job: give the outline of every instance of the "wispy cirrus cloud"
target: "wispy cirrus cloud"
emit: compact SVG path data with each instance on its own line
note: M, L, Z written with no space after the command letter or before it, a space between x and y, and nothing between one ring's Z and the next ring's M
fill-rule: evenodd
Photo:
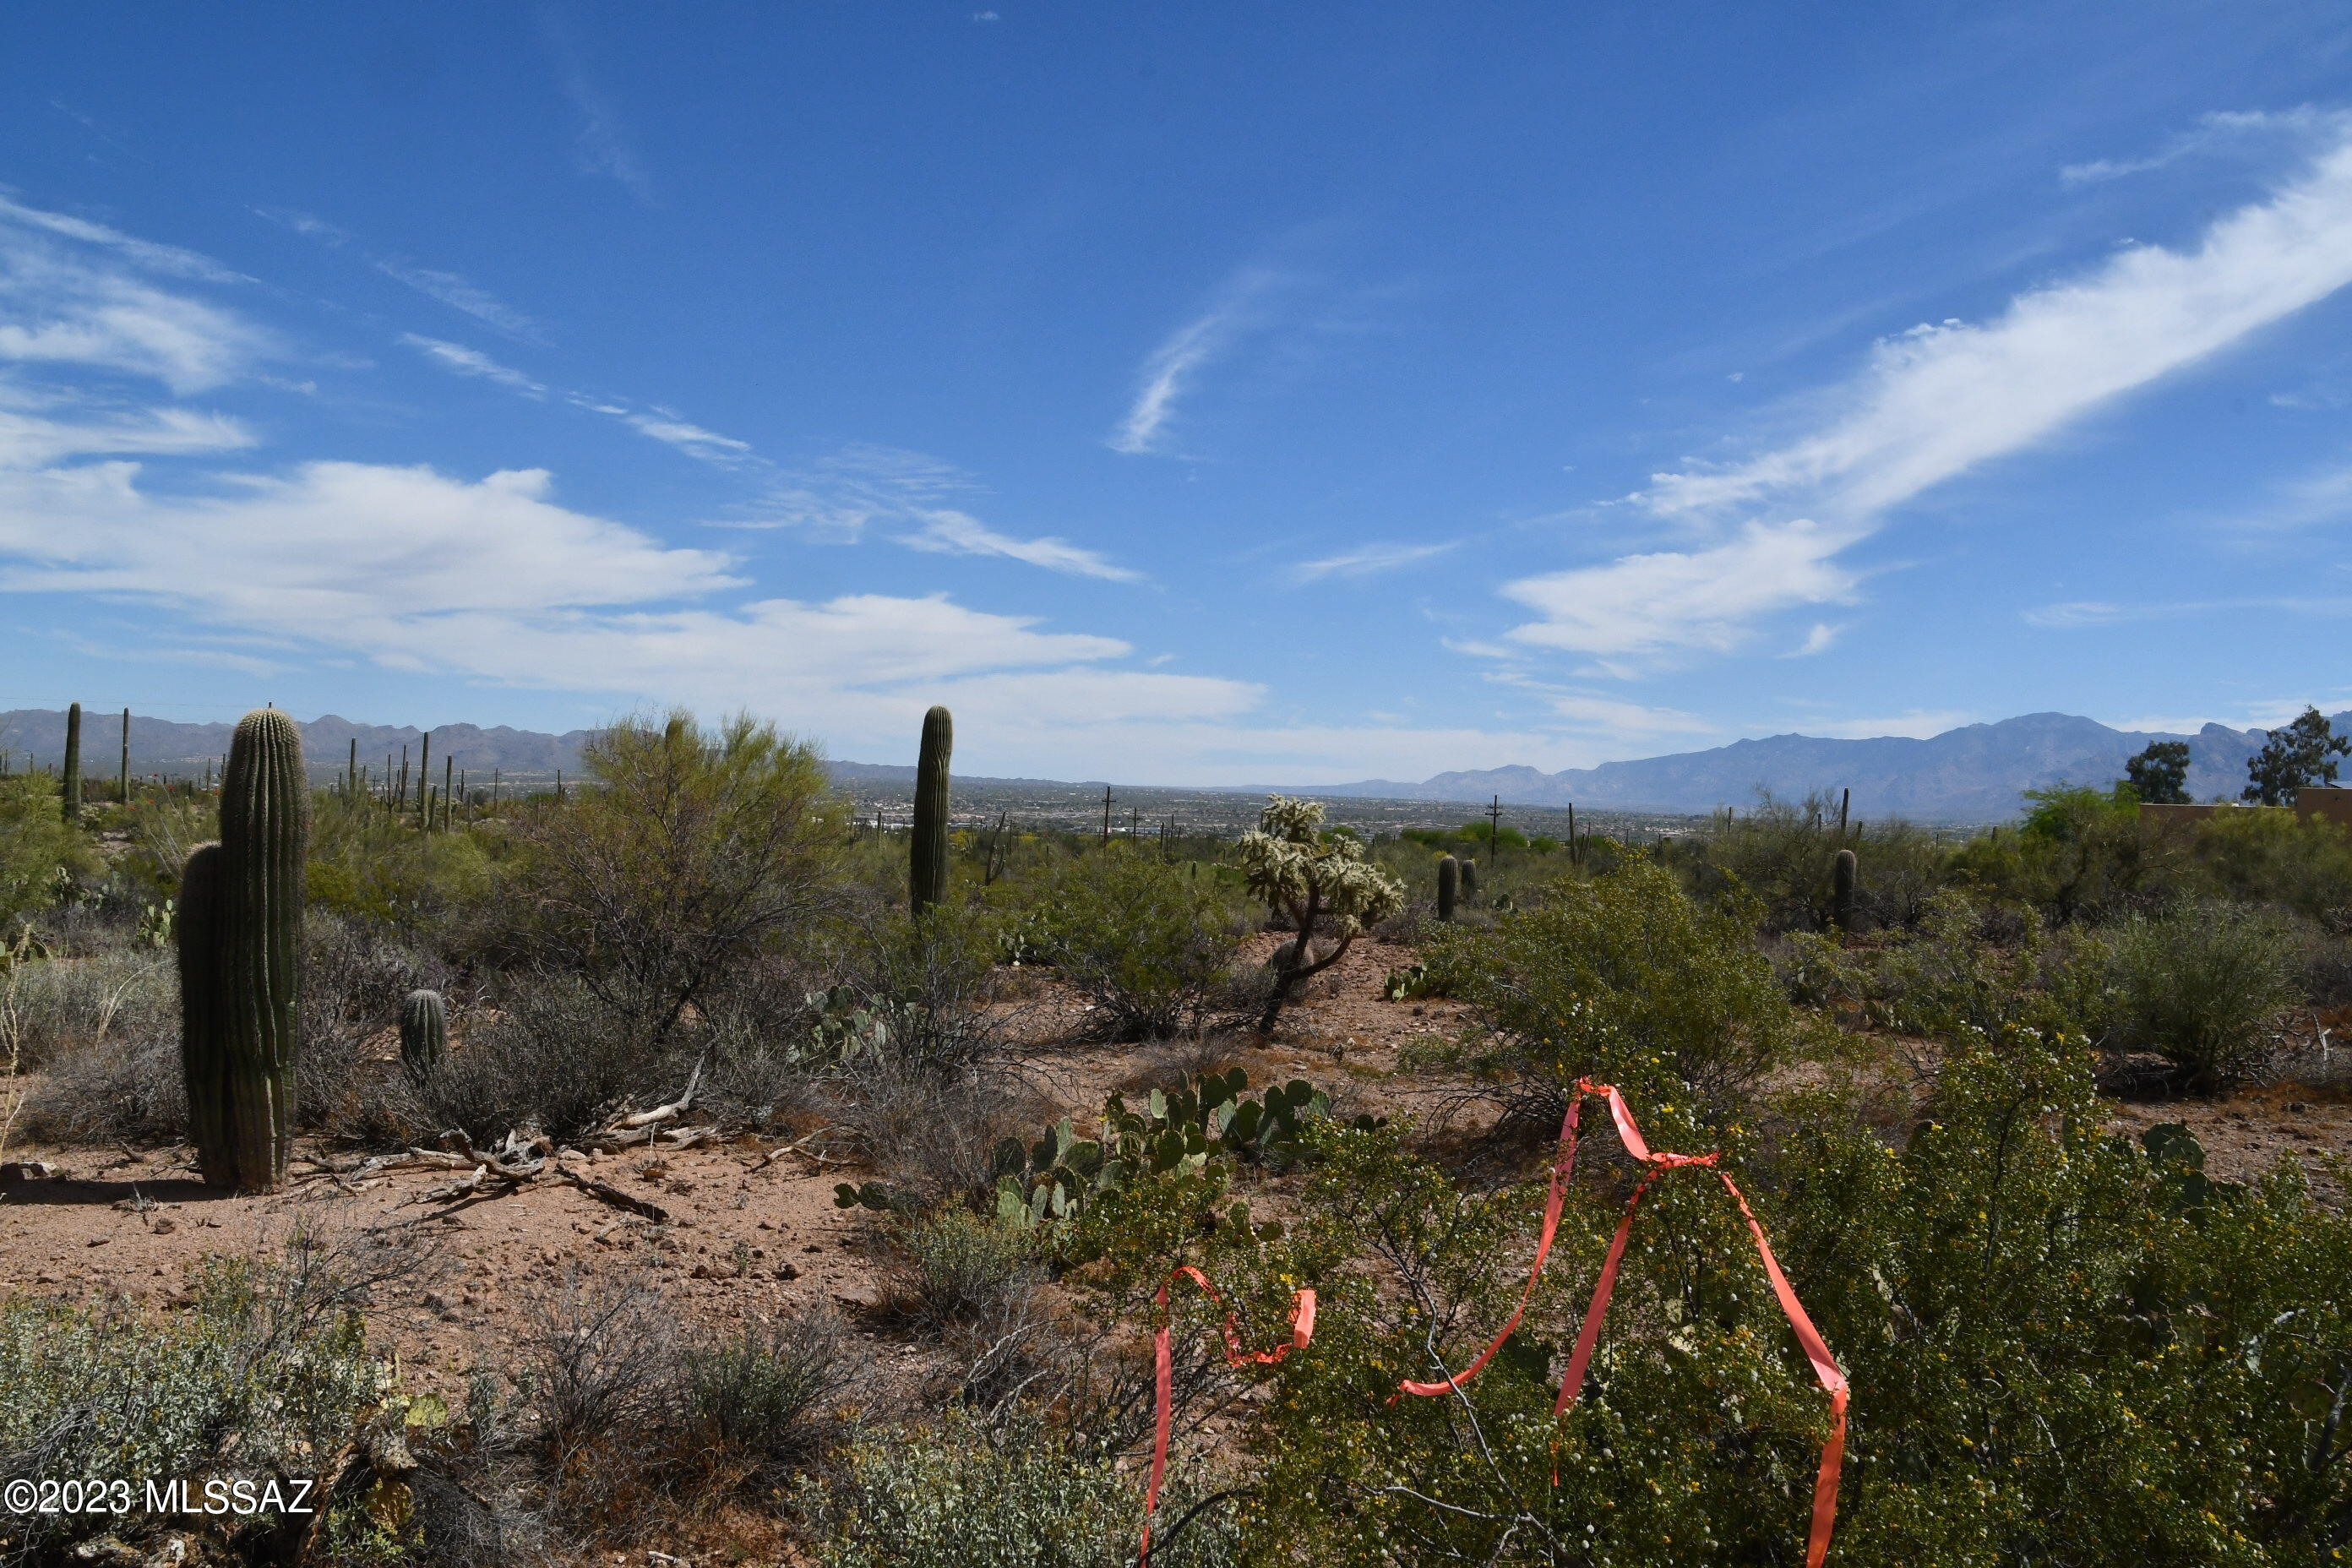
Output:
M1303 584L1335 577L1361 578L1390 572L1450 552L1460 545L1459 540L1443 542L1418 544L1373 542L1293 567L1290 574L1294 582Z
M584 54L559 8L551 2L541 7L541 26L556 67L558 80L576 113L575 147L581 173L614 179L644 206L656 205L653 184L618 114L587 69Z
M1128 412L1108 439L1112 449L1132 456L1162 452L1178 401L1191 388L1200 371L1228 348L1256 320L1265 296L1279 279L1274 272L1253 267L1237 275L1206 310L1166 338L1145 361L1139 376L1139 386Z
M2062 167L2061 181L2071 185L2096 184L2158 170L2189 158L2205 155L2263 136L2319 134L2341 126L2346 119L2342 112L2305 105L2282 111L2217 111L2201 116L2193 128L2176 133L2155 152L2137 158L2092 160Z
M983 490L977 479L954 466L924 454L874 445L853 445L783 475L753 515L729 525L748 528L794 528L834 542L856 542L871 529L908 548L929 552L1002 557L1068 574L1120 582L1141 581L1142 575L1099 552L1053 536L1023 540L991 528L958 504Z
M461 374L486 380L533 398L545 396L548 389L543 384L467 346L411 332L404 333L401 341L446 368Z
M395 258L376 258L371 263L378 271L428 297L512 336L538 342L544 333L537 321L457 272L418 266Z
M1743 644L1759 620L1789 609L1852 599L1860 576L1837 557L1879 530L1889 510L1980 464L2030 448L2094 410L2226 350L2352 282L2352 124L2336 124L2323 149L2265 197L2214 220L2189 247L2132 245L2074 279L2025 290L1982 325L1947 320L1878 343L1863 370L1825 399L1834 412L1809 433L1740 463L1659 474L1633 504L1714 542L1518 581L1502 591L1541 615L1507 634L1516 645L1590 653L1617 664L1728 651Z

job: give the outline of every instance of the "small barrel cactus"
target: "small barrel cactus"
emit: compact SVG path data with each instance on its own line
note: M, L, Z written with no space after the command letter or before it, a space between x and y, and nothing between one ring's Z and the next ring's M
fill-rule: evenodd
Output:
M1460 894L1465 899L1475 899L1478 891L1478 874L1476 863L1474 859L1465 858L1459 862Z
M922 728L915 794L913 835L910 855L910 906L917 912L946 901L948 887L952 720L946 706L932 706L926 714Z
M1832 924L1842 932L1851 932L1854 923L1858 868L1858 860L1853 849L1840 849L1834 858L1832 910Z
M412 991L403 1002L399 1018L400 1047L403 1063L412 1076L422 1079L435 1070L446 1054L447 1039L447 1010L442 994L425 988Z
M221 793L220 841L200 867L195 857L184 875L180 906L184 1063L190 1089L191 1134L206 1183L250 1192L272 1190L282 1178L293 1129L294 1062L299 1049L303 886L309 825L309 792L298 728L284 712L269 709L251 712L236 726Z
M1450 922L1454 919L1460 889L1462 865L1455 856L1448 855L1439 859L1437 870L1437 913L1440 921Z

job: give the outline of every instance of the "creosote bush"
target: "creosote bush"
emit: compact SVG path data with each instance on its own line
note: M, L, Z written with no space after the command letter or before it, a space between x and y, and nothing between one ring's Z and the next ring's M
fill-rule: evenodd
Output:
M1197 1032L1225 992L1241 925L1220 888L1162 860L1150 846L1120 843L1094 855L1066 858L1020 889L1019 910L1045 963L1096 1008L1087 1032L1120 1041L1149 1040Z
M1506 912L1487 931L1449 930L1436 950L1461 994L1475 1004L1491 1035L1472 1037L1441 1056L1489 1083L1514 1115L1555 1127L1579 1077L1616 1083L1656 1114L1679 1115L1690 1125L1722 1121L1765 1072L1791 1055L1801 1025L1753 939L1754 907L1733 899L1706 909L1685 895L1673 875L1638 859L1590 881L1562 880L1533 909Z
M2295 931L2277 916L2225 904L2197 904L2155 918L2135 918L2114 933L2112 969L2116 1045L2157 1052L2182 1070L2196 1089L2208 1092L2232 1088L2260 1075L2277 1052L2276 1017L2294 997L2293 974L2298 955Z

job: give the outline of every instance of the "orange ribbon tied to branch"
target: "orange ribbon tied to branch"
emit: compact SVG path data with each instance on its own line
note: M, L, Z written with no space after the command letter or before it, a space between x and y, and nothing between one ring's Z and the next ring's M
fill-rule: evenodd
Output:
M1143 1529L1139 1559L1139 1568L1149 1568L1151 1542L1151 1522L1163 1481L1172 1419L1172 1361L1170 1287L1180 1279L1189 1279L1221 1306L1227 1306L1223 1297L1200 1268L1189 1265L1177 1268L1161 1282L1154 1298L1159 1318L1154 1342L1156 1400L1153 1449L1148 1480ZM1222 1327L1227 1364L1234 1367L1278 1364L1294 1350L1305 1348L1312 1339L1318 1298L1313 1289L1300 1289L1295 1295L1291 1341L1267 1352L1244 1352L1239 1342L1237 1311L1229 1306Z
M1496 1339L1463 1371L1434 1382L1405 1380L1399 1394L1434 1397L1460 1388L1486 1366L1520 1323L1557 1234L1568 1183L1572 1178L1580 1105L1589 1095L1604 1098L1626 1153L1648 1167L1631 1195L1609 1247L1555 1405L1555 1415L1563 1415L1579 1396L1614 1288L1636 1211L1651 1184L1670 1169L1696 1168L1711 1171L1736 1203L1753 1237L1766 1274L1820 1384L1831 1396L1832 1425L1818 1469L1805 1568L1821 1568L1832 1532L1850 1392L1847 1381L1776 1260L1759 1222L1731 1176L1719 1168L1720 1152L1694 1155L1651 1151L1619 1089L1580 1079L1564 1116L1538 1247L1521 1300Z
M1697 1168L1712 1173L1736 1203L1754 1238L1765 1272L1818 1381L1831 1397L1832 1426L1818 1470L1805 1568L1821 1568L1833 1528L1850 1392L1846 1379L1777 1262L1759 1222L1735 1181L1720 1168L1720 1152L1696 1155L1651 1151L1617 1088L1580 1079L1563 1120L1537 1249L1520 1301L1494 1341L1466 1367L1438 1381L1402 1381L1397 1395L1435 1396L1460 1390L1487 1365L1519 1326L1555 1240L1574 1165L1580 1104L1590 1095L1605 1099L1626 1152L1648 1168L1630 1196L1605 1258L1555 1405L1556 1416L1564 1415L1579 1395L1619 1273L1636 1211L1651 1183L1671 1169ZM1163 1480L1172 1415L1172 1360L1168 1310L1171 1285L1186 1277L1223 1306L1224 1299L1199 1268L1184 1265L1163 1279L1155 1299L1160 1320L1155 1335L1156 1414L1153 1453L1148 1483L1139 1568L1149 1568L1151 1521ZM1291 1341L1269 1352L1245 1352L1240 1347L1236 1313L1228 1307L1223 1329L1228 1365L1278 1364L1289 1352L1310 1343L1317 1298L1312 1289L1297 1292Z

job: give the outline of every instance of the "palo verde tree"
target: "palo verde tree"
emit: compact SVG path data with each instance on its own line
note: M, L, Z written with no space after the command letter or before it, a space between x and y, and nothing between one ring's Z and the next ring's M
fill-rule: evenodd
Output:
M2263 749L2248 762L2250 783L2242 793L2242 800L2270 805L2293 805L2297 790L2310 785L2334 785L2338 774L2337 757L2352 752L2352 742L2333 733L2329 721L2314 707L2310 707L2289 725L2271 731Z
M2126 781L2141 803L2154 805L2189 804L2190 797L2185 785L2191 751L2188 742L2159 741L2126 762Z
M1262 810L1259 827L1244 835L1238 847L1249 891L1290 922L1298 935L1276 958L1275 985L1258 1026L1270 1031L1286 1004L1306 980L1338 963L1364 927L1396 912L1403 905L1402 889L1391 876L1367 861L1363 843L1347 829L1323 829L1324 806L1317 802L1275 795ZM1318 931L1330 935L1333 943L1318 959L1314 952Z
M773 938L808 921L824 898L836 852L825 773L817 749L743 715L712 733L700 729L690 712L677 709L662 720L634 716L598 734L583 751L591 786L539 805L517 823L517 890L527 907L525 935L540 961L572 973L643 1041L662 1038Z

